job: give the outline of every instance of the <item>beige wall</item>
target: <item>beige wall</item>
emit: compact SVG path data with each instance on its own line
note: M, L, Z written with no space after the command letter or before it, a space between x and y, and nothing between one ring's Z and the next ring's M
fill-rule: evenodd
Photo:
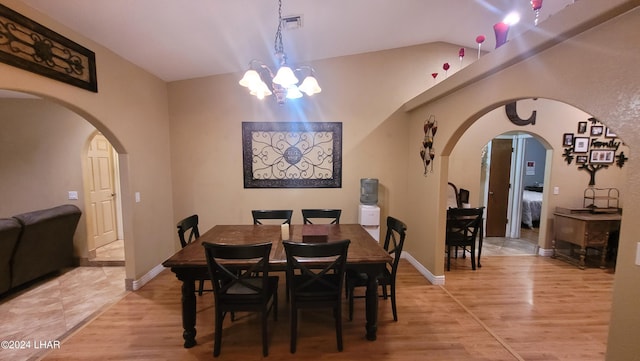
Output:
M0 88L21 91L38 95L62 105L74 111L105 134L120 154L125 245L126 275L129 280L137 280L175 252L174 235L168 117L166 84L97 44L52 21L15 0L2 0L3 4L96 52L98 93L94 93L4 64L0 64ZM142 202L134 202L133 192L140 192Z
M563 155L562 137L564 133L573 133L577 136L590 136L587 134L577 135L577 125L579 121L587 121L590 115L572 106L553 100L538 98L537 100L524 99L517 102L518 114L523 118L527 118L535 111L537 116L535 125L517 126L510 122L502 105L481 117L469 127L457 142L449 157L449 169L448 180L460 187L470 190L472 206L481 206L483 193L482 179L485 169L481 166L482 150L492 138L508 132L523 132L536 137L551 150L551 158L547 165L548 171L544 205L540 229L541 236L540 243L541 248L550 249L553 236L553 212L556 207L579 208L583 207L583 194L590 180L589 173L578 169L574 158L571 164L567 164ZM596 173L596 187L602 188L609 187L618 188L624 196L627 178L626 167L621 168L611 164L608 169L602 169ZM623 151L627 157L634 158L627 146L620 145L619 151ZM553 187L559 187L559 194L553 194ZM620 202L620 206L624 207L624 197Z
M240 73L172 83L168 85L92 42L22 5L18 0L3 0L4 4L97 52L99 94L92 93L0 63L0 87L38 94L69 107L107 135L121 155L128 279L138 279L176 250L174 221L188 214L200 213L204 229L216 223L249 223L251 208L273 207L334 206L345 209L345 222L355 221L360 177L378 177L381 182L381 202L383 213L396 215L409 223L408 251L435 275L443 275L443 256L444 201L450 154L457 140L476 119L510 99L542 97L563 101L601 119L625 139L631 150L640 145L638 99L640 40L636 35L640 16L637 11L587 32L520 63L504 61L503 56L522 52L515 41L502 47L412 100L418 107L404 114L402 104L434 84L429 74L443 65L442 53L458 54L456 45L432 44L314 62L324 93L297 109L288 104L283 107L250 98L237 84ZM281 190L243 189L241 175L240 126L241 121L301 121L343 121L343 189ZM632 262L640 224L625 220L640 212L640 166L630 159L625 197L625 209L615 286L608 359L621 360L640 354L640 346L636 344L640 316L633 307L640 294L637 284L640 271ZM436 143L438 153L433 173L424 178L417 157L423 119L433 113L440 123ZM623 4L640 5L640 1L615 0L604 2L576 1L569 24L582 23L593 12ZM134 203L133 192L141 192L142 202ZM551 23L564 22L563 16L553 16ZM459 79L467 79L460 89L455 87ZM493 64L513 65L503 69Z
M0 175L0 218L9 217L21 213L57 206L63 204L73 204L84 210L82 166L82 151L90 134L96 130L87 121L65 108L47 101L36 99L0 99L0 155ZM86 256L87 250L85 218L83 214L74 237L75 256ZM80 200L68 200L68 191L78 191Z
M412 213L408 221L413 237L418 236L424 243L407 243L407 247L430 271L443 272L442 239L444 233L444 191L438 197L438 191L445 188L449 170L449 155L457 140L468 127L482 115L512 99L542 97L562 101L595 116L609 126L624 139L631 153L640 145L639 101L640 73L636 70L640 59L640 39L635 36L640 19L640 8L627 13L521 62L511 62L512 55L543 45L544 41L537 34L511 42L482 59L485 63L466 73L450 85L429 91L407 104L411 109L411 129L420 130L424 118L431 114L448 121L441 123L438 131L446 144L432 176L425 179L420 173L409 169L409 192L418 196L409 199ZM624 360L637 359L640 349L637 338L640 333L640 314L636 309L636 300L640 298L640 268L634 262L640 225L635 219L640 209L640 164L632 159L626 164L627 181L622 190L625 202L614 286L613 308L608 341L607 360ZM589 12L604 3L577 2L562 16L554 16L546 30L559 30L565 25L589 20ZM424 199L441 199L437 207L424 206ZM572 185L570 181L556 179L551 182L565 188ZM418 132L410 132L409 142L418 143L420 139ZM639 1L619 2L615 5L639 6ZM584 175L578 175L574 180L584 189ZM490 63L497 64L492 70ZM456 87L456 82L465 86Z
M174 171L174 203L176 220L197 212L205 230L216 224L251 223L251 209L294 209L294 222L301 222L300 208L343 208L342 222L356 223L361 178L379 178L379 201L383 221L389 213L401 219L406 213L406 169L409 161L405 155L409 146L406 141L408 123L397 119L397 107L433 84L433 80L425 69L440 69L443 54L457 54L459 47L452 45L438 43L313 62L323 91L320 95L278 105L272 96L260 101L237 84L242 74L231 74L169 83L171 126L172 167ZM329 122L343 122L342 189L244 189L242 175L241 125L242 121Z

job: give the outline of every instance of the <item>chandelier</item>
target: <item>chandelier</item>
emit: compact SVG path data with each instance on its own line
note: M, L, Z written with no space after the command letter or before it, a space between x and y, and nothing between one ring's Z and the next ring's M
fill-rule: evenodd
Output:
M282 13L282 0L278 0L278 26L276 31L274 44L275 56L279 63L279 67L275 73L263 62L255 59L250 61L249 68L239 82L240 85L248 88L251 94L260 99L270 95L275 94L278 103L282 104L288 99L294 99L302 97L303 93L309 96L321 92L318 82L314 76L315 70L309 66L303 66L293 69L287 65L287 58L283 48L282 35L282 26L283 22ZM300 77L304 80L298 85Z

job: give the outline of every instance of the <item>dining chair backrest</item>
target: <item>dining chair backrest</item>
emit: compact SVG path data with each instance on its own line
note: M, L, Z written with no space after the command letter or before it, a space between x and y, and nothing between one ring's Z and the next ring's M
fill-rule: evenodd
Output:
M178 234L180 241L182 248L196 239L200 237L198 226L199 219L197 214L187 217L177 223Z
M282 224L290 224L293 213L293 210L252 210L253 221L255 225L259 225L263 224L262 220L282 220Z
M216 300L238 301L255 298L262 298L268 296L263 291L267 289L269 256L272 246L272 242L244 245L231 245L203 242L210 275L214 288L214 292ZM226 263L222 260L228 260L241 261L238 263Z
M447 210L446 233L446 239L448 244L452 244L452 242L462 242L464 243L475 242L482 222L484 206L477 208L452 208Z
M333 224L339 224L340 220L341 213L341 209L302 209L301 211L303 218L303 224L313 224L312 219L325 219L332 220L328 223Z
M391 275L395 279L396 273L401 255L405 240L407 227L405 223L393 217L389 216L387 218L387 229L383 247L393 258Z

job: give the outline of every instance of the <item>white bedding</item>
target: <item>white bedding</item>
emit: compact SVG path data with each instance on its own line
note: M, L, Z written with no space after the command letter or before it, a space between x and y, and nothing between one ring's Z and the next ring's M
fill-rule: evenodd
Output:
M523 191L522 206L522 217L521 221L526 225L531 228L533 227L533 222L540 220L541 209L542 205L542 193L525 190Z

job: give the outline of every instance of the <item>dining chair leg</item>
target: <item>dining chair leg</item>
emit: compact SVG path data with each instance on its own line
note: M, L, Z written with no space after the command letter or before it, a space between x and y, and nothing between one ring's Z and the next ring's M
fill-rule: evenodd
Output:
M221 349L222 329L223 321L225 313L223 312L216 311L215 320L215 328L214 345L213 356L217 358L220 354Z
M263 356L267 357L268 355L268 339L267 334L268 308L265 306L262 313L262 340Z
M349 305L349 311L348 317L349 315L349 321L352 321L353 319L354 298L354 296L353 291L354 293L354 289L353 287L349 287L348 297Z
M297 330L297 321L298 323L297 317L298 311L292 308L291 314L290 335L290 350L291 354L296 352Z
M451 246L446 246L447 248L447 271L450 271L451 253Z
M339 352L343 351L342 327L342 316L341 307L337 307L334 312L335 318L336 330L337 346Z
M205 280L200 280L199 282L198 295L201 296L203 295L204 281Z
M391 296L392 310L394 321L398 322L396 303L396 291L395 282L391 282L390 286L391 290Z
M471 247L470 253L471 255L472 270L476 270L475 255L475 247Z

